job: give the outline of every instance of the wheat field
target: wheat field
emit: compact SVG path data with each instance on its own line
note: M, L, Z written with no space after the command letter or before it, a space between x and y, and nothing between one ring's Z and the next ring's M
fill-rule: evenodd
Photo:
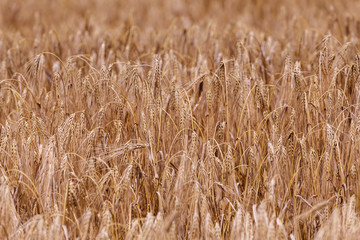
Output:
M359 1L317 0L196 1L182 0L123 1L109 0L1 0L0 5L0 239L273 239L359 239L360 233L360 164L360 80L360 36Z

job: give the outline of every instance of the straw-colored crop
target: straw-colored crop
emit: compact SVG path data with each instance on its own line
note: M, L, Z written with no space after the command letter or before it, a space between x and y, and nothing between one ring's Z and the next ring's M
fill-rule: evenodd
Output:
M247 1L228 0L198 1L174 0L131 1L1 0L0 5L0 239L358 239L360 235L360 168L360 101L360 2L331 0L305 1L265 0Z

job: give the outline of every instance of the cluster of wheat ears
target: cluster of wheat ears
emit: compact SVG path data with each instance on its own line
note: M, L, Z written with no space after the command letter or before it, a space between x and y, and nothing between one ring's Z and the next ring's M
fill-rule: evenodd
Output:
M360 23L355 14L360 8L356 1L244 1L129 1L57 1L5 0L0 3L0 153L0 239L358 239L360 232L359 204L360 110L360 55L359 51Z

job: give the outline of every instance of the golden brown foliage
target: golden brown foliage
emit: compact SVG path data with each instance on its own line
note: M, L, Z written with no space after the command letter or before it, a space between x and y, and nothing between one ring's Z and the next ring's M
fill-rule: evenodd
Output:
M359 206L360 202L359 168L360 144L359 77L360 71L359 40L360 36L359 1L311 1L259 0L253 1L217 0L211 1L166 0L139 1L2 0L0 6L0 236L4 239L357 239L360 232Z

